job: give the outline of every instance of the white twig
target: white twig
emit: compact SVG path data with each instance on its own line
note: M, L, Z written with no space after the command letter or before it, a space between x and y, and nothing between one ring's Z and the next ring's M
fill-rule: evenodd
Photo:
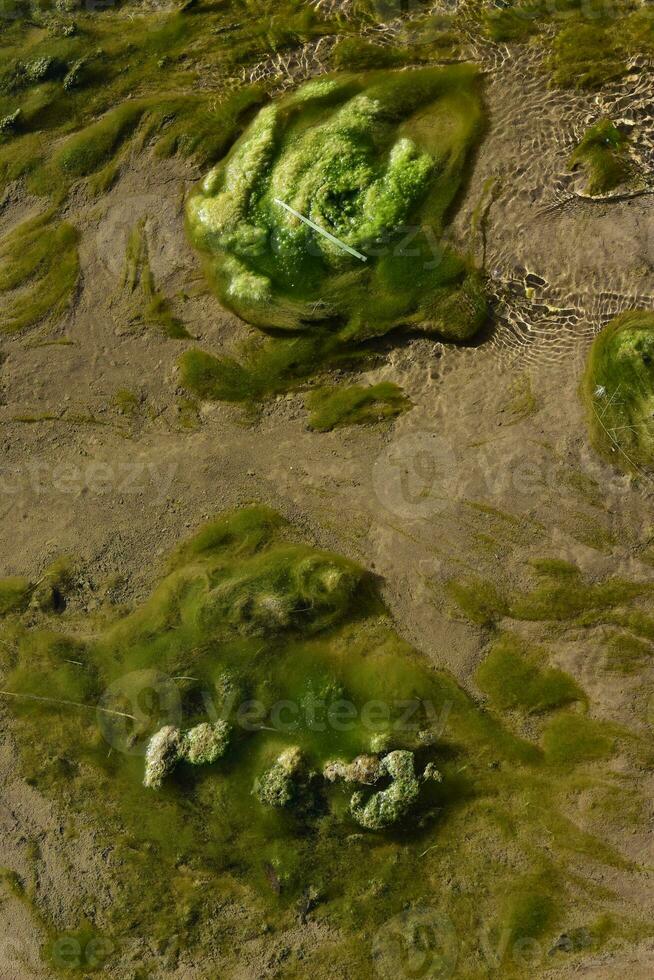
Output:
M41 702L46 702L69 706L74 706L84 708L88 710L97 711L138 721L136 717L130 714L115 710L68 700L54 698L30 694L5 691L0 691L0 695L8 697L21 698L33 700Z
M367 262L367 257L340 240L336 237L293 208L277 198L273 198L275 202L284 208L304 223L339 247L346 251L363 262Z

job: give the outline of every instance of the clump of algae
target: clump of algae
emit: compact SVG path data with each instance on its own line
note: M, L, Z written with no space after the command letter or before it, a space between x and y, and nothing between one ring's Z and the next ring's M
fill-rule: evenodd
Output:
M27 776L43 791L56 794L71 814L80 809L113 849L112 872L119 888L108 919L91 924L108 936L150 937L152 952L175 933L181 946L223 936L225 903L250 910L244 921L230 919L231 945L245 938L253 917L265 916L269 931L288 928L297 918L297 901L308 891L318 897L315 915L339 933L337 952L351 975L364 975L370 964L368 936L408 902L440 901L442 877L452 863L462 887L449 893L444 908L467 931L478 932L479 915L500 927L504 899L514 906L525 892L515 881L537 859L546 869L538 880L538 901L556 900L558 911L590 905L561 856L590 854L610 864L619 860L607 846L566 823L559 810L583 768L611 751L615 737L599 742L602 731L561 723L549 729L545 749L512 735L500 720L480 709L446 672L436 670L397 636L371 581L356 564L304 544L280 517L264 507L250 507L211 522L172 556L167 573L148 600L128 613L104 611L99 621L65 611L45 629L34 612L23 622L19 606L2 624L1 656ZM158 791L143 786L146 750L158 734L162 750L153 761ZM487 847L494 839L504 855L500 866ZM567 897L542 882L566 880ZM566 842L555 863L551 851L559 839ZM92 903L93 894L80 896L80 913ZM336 764L343 778L326 778Z
M584 701L584 694L571 676L544 663L544 657L511 634L504 634L499 637L475 674L478 687L487 694L493 704L505 710L513 709L529 713L545 712L576 701Z
M588 178L587 193L592 196L608 193L628 181L633 170L628 152L628 140L610 119L602 119L587 130L570 159L571 170L581 166L585 171Z
M480 578L453 579L448 584L448 594L470 621L486 627L493 627L505 619L529 622L571 623L580 626L589 626L601 624L627 625L635 632L648 638L652 632L651 619L636 605L641 600L649 600L654 590L654 584L646 581L641 582L612 577L597 581L588 581L575 564L559 559L534 559L530 563L535 579L531 587L523 591L503 589L494 582Z
M336 427L367 423L396 417L409 408L411 404L397 384L389 382L381 382L370 386L356 385L342 388L333 386L318 388L311 392L306 399L306 404L310 412L309 427L318 431L329 431Z
M302 331L323 323L345 343L385 334L396 326L410 326L462 341L475 335L486 317L486 303L479 276L467 261L441 243L449 209L464 180L466 163L479 137L483 118L475 70L467 65L441 69L336 74L307 82L293 93L263 108L223 161L210 172L187 204L188 227L192 241L207 254L209 271L222 301L249 322L267 329ZM283 207L293 208L358 255L329 240Z
M617 466L629 472L651 469L654 462L654 314L647 311L631 311L612 320L596 337L589 353L582 389L586 406L591 442L597 451L608 458Z

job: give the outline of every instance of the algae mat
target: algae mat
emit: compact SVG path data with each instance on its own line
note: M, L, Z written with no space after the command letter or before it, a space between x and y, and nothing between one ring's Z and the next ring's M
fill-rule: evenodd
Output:
M609 868L625 868L624 859L601 839L579 831L562 815L565 796L575 784L619 794L583 767L622 748L639 756L645 751L626 734L590 721L576 710L586 698L566 675L530 668L539 713L557 711L544 727L542 744L523 739L476 705L448 673L437 671L396 634L371 579L354 563L303 544L280 517L266 508L251 507L211 522L172 555L169 573L146 602L115 621L58 621L57 630L28 621L51 594L25 581L6 583L2 643L23 759L32 785L58 796L81 822L97 827L98 846L111 847L115 893L102 922L88 923L84 910L93 895L80 896L75 935L100 935L106 944L103 966L119 960L120 943L139 937L172 957L174 949L214 940L243 943L253 918L276 930L309 916L332 936L329 953L349 975L364 975L397 907L428 908L437 922L457 923L442 953L444 965L461 944L474 963L483 943L511 939L497 954L504 975L518 975L527 951L552 927L580 921L591 948L606 934L647 928L631 920L603 922L601 900L576 882L574 857L591 853ZM527 653L514 643L487 660L485 685L501 669L518 676ZM220 926L225 910L245 902L250 925ZM457 888L443 888L444 866L457 865ZM51 964L62 967L60 938L48 946ZM503 850L500 863L484 849L490 838ZM221 946L221 964L234 966L228 948ZM494 664L504 654L516 662Z

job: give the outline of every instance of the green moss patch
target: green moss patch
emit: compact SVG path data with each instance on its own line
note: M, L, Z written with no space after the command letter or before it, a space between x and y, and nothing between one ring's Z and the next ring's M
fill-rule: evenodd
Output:
M615 749L615 735L612 736L606 725L583 715L563 714L550 722L543 735L543 743L547 758L555 766L573 766L583 762L596 761L607 758Z
M650 469L654 463L654 313L634 311L618 317L612 321L598 334L590 350L583 380L583 396L586 404L591 442L596 450L607 457L619 468L633 472L641 468Z
M369 386L351 386L346 388L330 387L320 388L310 393L306 401L310 413L309 426L318 431L328 431L339 426L370 423L396 417L410 407L409 401L398 386L388 381Z
M74 177L85 177L97 171L111 159L124 141L133 133L145 110L145 104L138 102L128 102L107 113L104 117L68 139L55 157L55 164L67 175Z
M585 580L576 564L556 559L535 559L530 564L534 580L530 587L524 590L503 589L493 582L479 577L451 580L447 587L448 594L470 621L486 627L495 625L504 618L533 622L571 623L581 626L608 624L618 625L648 639L654 639L654 620L638 607L638 603L650 599L654 591L654 583L632 581L611 577L595 582Z
M606 194L627 182L632 175L633 170L628 152L628 141L611 120L603 119L588 129L570 159L570 168L583 167L588 177L587 193L592 196Z
M31 593L31 583L26 579L19 577L12 577L10 578L0 579L0 615L4 616L13 612L19 612L25 609L29 601Z
M175 339L189 338L189 333L181 320L172 313L169 301L156 287L150 265L147 239L144 220L135 225L128 240L124 278L124 286L134 301L134 320L148 326L156 326L167 336Z
M492 582L475 577L461 580L453 580L448 583L447 588L448 595L453 599L456 604L471 621L483 626L489 626L495 623L508 613L508 606L505 598Z
M475 677L479 687L489 698L493 705L503 710L514 709L529 713L538 713L554 709L584 698L584 694L571 676L557 669L543 666L543 654L532 650L515 636L504 634L493 645L489 653L477 670Z
M251 403L258 402L268 396L287 391L296 386L321 369L350 359L334 339L324 333L269 339L262 342L255 341L244 345L239 358L229 356L217 357L198 349L191 349L182 355L179 362L182 384L196 396L205 400Z
M500 42L523 42L539 32L543 16L542 6L538 4L518 4L510 6L495 8L486 12L484 18L485 32L492 40Z
M65 311L77 283L79 271L78 244L78 233L70 224L56 219L53 212L49 211L25 222L0 241L0 315L2 332L15 333L46 321L53 322Z
M606 657L605 664L607 669L626 674L633 673L652 660L654 652L652 643L628 633L615 633L608 640L606 644Z
M611 10L600 4L596 11L573 3L574 8L581 8L582 12L565 22L553 41L550 63L555 84L579 88L598 88L624 76L628 69L629 61L635 57L651 57L654 52L654 37L652 33L653 14L651 10L639 8L634 4L626 3Z
M540 873L536 872L523 875L516 881L506 900L505 913L505 928L508 934L510 946L515 950L516 945L525 944L525 951L547 932L550 927L560 919L560 909L555 897L559 883L557 874L550 868Z

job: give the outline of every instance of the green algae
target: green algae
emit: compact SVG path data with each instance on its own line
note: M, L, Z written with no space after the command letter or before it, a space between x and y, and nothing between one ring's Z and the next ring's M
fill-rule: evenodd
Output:
M32 192L55 197L65 196L72 181L109 170L131 141L140 153L150 141L163 157L176 152L209 166L224 153L240 126L240 117L263 98L266 86L241 84L235 93L233 81L245 65L252 65L271 50L287 50L313 36L331 33L331 25L299 2L250 4L248 16L240 17L231 6L199 1L192 10L147 10L138 4L120 3L120 10L40 10L31 5L21 16L4 18L0 45L0 119L14 120L0 135L0 184L24 176ZM212 73L217 82L206 88L206 71Z
M484 12L483 19L484 34L496 42L515 44L528 42L544 44L548 53L547 62L554 86L594 90L626 76L631 61L639 57L650 59L654 51L654 40L652 32L652 11L631 0L608 5L599 0L566 0L553 6L541 0L529 0L522 3L509 3Z
M651 619L635 605L640 601L650 599L654 591L654 583L630 581L614 577L595 582L586 580L577 566L572 563L557 559L535 559L529 563L535 580L526 590L512 590L480 577L450 580L447 587L448 593L467 618L482 626L494 626L504 618L530 622L573 623L586 626L608 624L623 626L647 638L653 636Z
M178 950L211 934L223 943L223 910L237 905L251 910L242 926L232 921L230 946L264 915L270 936L294 922L308 888L317 921L342 935L333 951L355 976L369 970L371 934L409 902L432 903L447 910L464 932L478 929L480 905L469 901L482 876L486 922L504 925L498 897L516 892L516 875L526 862L544 860L561 833L576 856L590 848L591 837L575 837L558 814L569 776L558 767L569 748L545 748L515 737L471 700L446 673L434 669L395 634L371 579L354 563L303 544L279 516L263 507L251 507L213 521L177 550L153 595L132 611L92 619L64 613L57 632L36 622L5 621L1 644L6 690L22 696L11 699L26 775L42 791L56 794L72 814L96 823L101 840L112 847L111 873L119 889L109 914L88 926L116 942L146 935L152 948L164 949L173 970ZM231 726L230 740L221 759L213 751L199 766L181 757L157 791L143 787L145 745L164 724L198 732L225 721ZM357 789L344 783L328 784L319 775L326 763L370 753L372 744L389 759L389 776L410 792L378 797L394 783ZM467 885L441 905L439 882L451 860ZM500 867L487 852L488 835L506 842L505 862ZM415 778L426 767L442 779L411 779L403 764L415 759ZM595 756L586 735L574 758L582 765ZM94 896L80 895L79 921L68 924L74 934ZM614 858L597 843L594 857L612 863ZM386 800L401 823L388 826ZM517 800L522 816L518 825L511 815ZM302 782L285 778L301 767ZM551 782L547 751L558 776ZM319 949L303 965L320 961ZM569 881L565 865L557 873Z
M287 155L302 169L301 157L320 144L331 163L334 198L330 204L319 186L316 207L329 223L346 203L341 215L347 224L353 217L358 229L340 228L344 236L373 243L366 269L342 267L340 257L309 234L310 248L301 256L306 230L271 208L270 198L257 197L253 228L260 220L281 233L269 258L285 301L295 302L291 317L308 339L299 368L288 346L271 341L262 359L227 359L222 366L225 384L213 386L217 398L226 389L229 400L250 401L287 389L330 363L361 337L388 331L396 322L461 338L470 336L487 316L484 283L468 257L441 242L481 131L482 111L474 70L469 65L445 69L418 69L415 86L395 71L340 75L343 96L311 96L311 85L279 100L282 177ZM105 195L131 160L149 153L190 157L198 166L225 165L239 150L231 145L249 124L244 140L271 106L253 114L266 102L273 78L243 85L243 72L270 54L291 51L315 38L338 34L334 65L360 51L362 65L380 46L361 41L359 30L378 14L364 5L352 12L350 22L309 9L302 3L255 2L243 19L231 9L200 0L190 9L150 12L129 4L117 11L43 11L9 21L0 43L0 56L7 68L0 81L0 119L10 120L0 136L0 188L19 179L29 191L63 205L72 191L90 196ZM454 17L412 17L398 54L387 45L381 47L386 64L399 57L412 64L454 54ZM144 305L147 320L176 337L184 331L157 290ZM309 316L296 316L306 297L293 298L289 279L302 267L302 291L328 282L337 296L312 297ZM371 115L374 139L355 107L366 103L368 86L380 106ZM329 155L339 139L347 149L342 161ZM296 129L306 148L288 149ZM272 386L264 378L270 365L279 369ZM302 172L300 182L305 189L312 187L310 174ZM362 205L357 216L350 213L357 197ZM40 290L30 287L31 299L37 304ZM283 361L291 361L285 384ZM314 116L320 103L326 119ZM364 280L372 282L373 300ZM416 254L422 275L416 277Z
M510 945L514 947L522 942L531 943L540 938L560 917L560 909L555 897L557 889L560 885L560 876L551 868L547 868L542 871L524 875L516 882L506 903L505 922Z
M318 431L329 431L336 427L358 424L363 424L397 417L401 413L409 409L411 404L398 386L390 382L382 382L371 386L353 386L342 388L330 386L317 389L311 392L306 399L306 404L310 412L309 427Z
M466 162L480 134L483 119L474 69L461 65L455 68L326 76L302 85L296 92L262 109L225 159L212 170L188 203L188 228L193 243L207 254L209 273L223 302L246 320L265 329L300 330L328 320L339 339L351 342L386 333L396 326L411 326L463 341L477 332L487 314L481 280L471 265L440 243L449 210L464 179ZM318 233L281 207L279 199L367 258L364 263Z
M142 399L138 394L130 389L122 388L116 390L113 397L112 402L119 414L132 418L137 415L141 406Z
M78 232L68 222L58 221L51 210L26 221L0 240L0 332L16 333L44 322L55 323L67 308L77 283L79 273Z
M489 653L477 670L475 677L478 686L490 699L493 704L503 710L515 709L528 713L541 713L584 699L583 693L571 676L560 670L542 666L543 656L512 634L503 634L493 645Z
M614 750L616 734L612 734L610 726L584 715L565 714L553 719L544 731L543 744L547 758L553 765L562 767L606 759Z
M451 580L447 585L447 593L470 620L482 626L491 626L508 613L508 606L505 598L492 582L476 577L472 577L461 580Z
M187 350L179 359L181 378L184 387L201 399L253 404L267 397L293 389L319 371L338 366L350 366L365 358L365 352L356 352L340 344L335 337L325 330L279 338L254 339L243 345L238 357L228 356L217 357L199 349Z
M77 569L75 561L69 556L61 556L46 569L32 589L31 600L32 607L46 613L60 613L65 609L68 596L75 586L77 575Z
M512 383L507 392L507 398L501 412L506 415L508 419L502 421L504 425L516 425L539 412L540 404L539 400L533 389L531 378L530 374L520 374Z
M28 605L31 593L31 583L27 579L19 577L0 579L0 615L4 616L10 613L23 611Z
M595 89L625 76L631 60L637 57L651 58L654 48L652 11L633 3L621 3L610 9L599 3L589 7L576 3L572 5L571 17L561 19L561 26L552 43L550 63L554 83L561 86Z
M85 177L97 171L111 160L121 146L133 133L141 119L146 108L145 104L134 101L117 107L102 118L68 139L54 157L55 165L65 174L72 177Z
M627 148L628 140L610 119L602 119L587 130L570 159L570 168L574 169L581 166L585 170L588 180L586 191L589 195L594 196L608 193L628 181L633 171Z
M614 465L629 472L652 468L654 457L654 315L645 311L631 311L611 321L596 337L589 353L582 385L583 397L586 407L591 442L596 451L610 459Z
M651 642L632 635L628 633L614 633L606 643L606 656L605 665L607 670L628 674L634 673L652 660L653 650Z
M541 30L543 11L539 4L528 5L519 4L515 5L497 8L487 11L484 16L485 33L494 41L503 42L524 42Z

